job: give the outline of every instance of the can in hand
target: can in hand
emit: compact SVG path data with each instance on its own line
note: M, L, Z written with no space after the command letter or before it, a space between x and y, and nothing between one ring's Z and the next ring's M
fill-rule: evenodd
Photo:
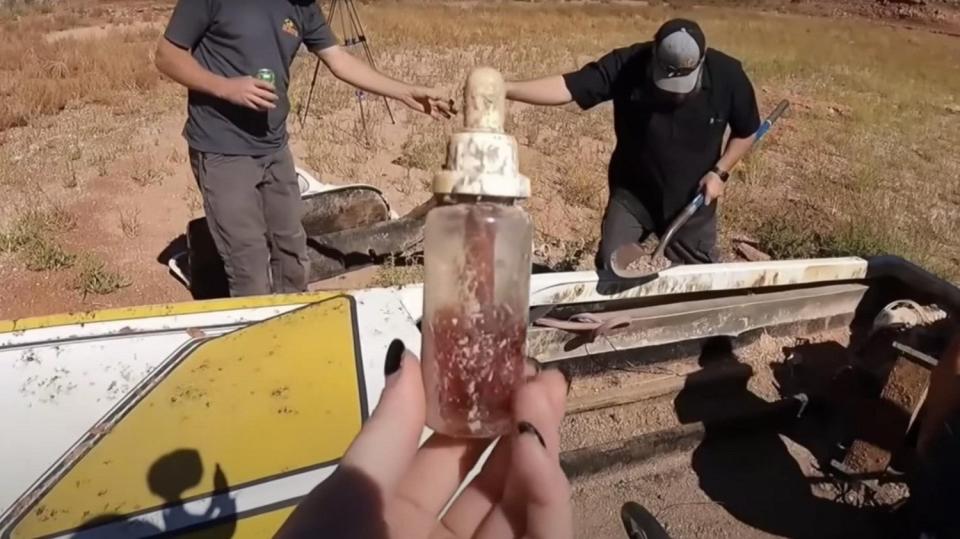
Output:
M264 81L274 86L276 81L275 73L271 70L266 68L257 70L256 78L260 80Z

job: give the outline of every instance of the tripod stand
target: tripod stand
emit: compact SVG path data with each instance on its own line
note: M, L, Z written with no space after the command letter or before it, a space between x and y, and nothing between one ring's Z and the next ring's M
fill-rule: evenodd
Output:
M374 59L361 23L358 12L353 0L331 0L329 11L326 22L333 28L339 16L339 31L334 34L342 36L344 46L349 49L358 46L362 46L365 55L369 64L375 68ZM310 88L300 122L302 128L306 120L319 73L321 61L318 57ZM367 132L366 116L363 103L365 92L359 89L355 91L362 124L365 135ZM387 98L382 97L392 124L396 122Z

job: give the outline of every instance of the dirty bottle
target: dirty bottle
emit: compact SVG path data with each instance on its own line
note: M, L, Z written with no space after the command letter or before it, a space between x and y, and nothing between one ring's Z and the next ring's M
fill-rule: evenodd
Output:
M465 128L449 138L446 165L434 178L433 189L438 204L427 214L424 233L424 279L421 357L427 401L427 426L437 432L456 437L494 437L508 432L512 426L512 395L524 380L533 227L530 217L519 205L530 193L530 180L519 173L517 142L504 132L505 86L501 74L492 68L477 68L470 73L464 89Z

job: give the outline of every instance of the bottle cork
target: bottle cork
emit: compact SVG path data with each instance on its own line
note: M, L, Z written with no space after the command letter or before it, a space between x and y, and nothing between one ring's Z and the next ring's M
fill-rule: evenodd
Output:
M483 131L500 133L504 131L506 98L505 82L499 71L489 67L480 67L473 70L466 80L464 93L465 121L465 127L469 130Z

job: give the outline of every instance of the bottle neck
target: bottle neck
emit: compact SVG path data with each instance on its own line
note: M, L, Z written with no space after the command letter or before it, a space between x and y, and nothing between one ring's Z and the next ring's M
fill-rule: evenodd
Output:
M502 197L452 193L438 193L434 195L437 197L438 204L443 205L470 204L496 204L506 206L518 206L523 200L511 197Z

